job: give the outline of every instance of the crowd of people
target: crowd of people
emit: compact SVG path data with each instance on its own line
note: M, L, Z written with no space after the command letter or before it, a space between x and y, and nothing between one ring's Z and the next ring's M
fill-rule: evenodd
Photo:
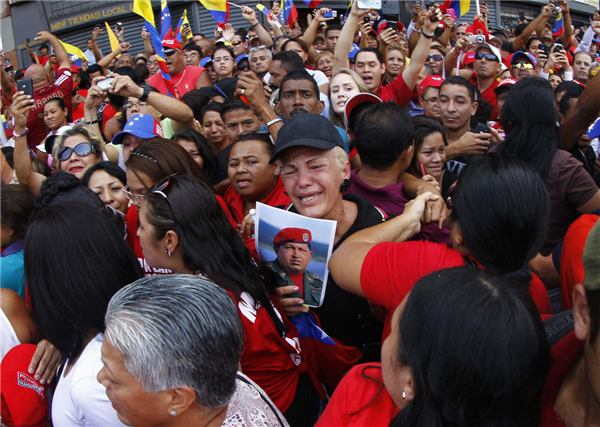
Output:
M0 69L6 141L1 150L1 371L2 425L13 426L274 426L453 426L554 427L597 426L600 412L600 76L600 15L596 13L585 28L574 30L566 0L542 6L540 15L511 29L491 29L484 1L472 24L453 18L442 5L415 6L409 26L384 20L381 11L360 8L355 0L343 17L332 17L328 8L314 9L305 25L281 26L277 4L262 26L253 8L241 6L247 28L217 27L214 34L194 33L189 26L181 28L182 42L170 33L155 47L146 28L126 30L141 33L145 52L133 52L118 27L119 48L103 56L97 43L103 29L94 27L81 67L75 67L60 40L48 31L38 33L39 53L27 46L34 65L10 74ZM273 238L277 261L262 262L255 239L254 211L259 203L337 224L325 288L319 277L317 297L304 283L313 234L302 228L286 228ZM556 13L563 15L564 31L552 34Z

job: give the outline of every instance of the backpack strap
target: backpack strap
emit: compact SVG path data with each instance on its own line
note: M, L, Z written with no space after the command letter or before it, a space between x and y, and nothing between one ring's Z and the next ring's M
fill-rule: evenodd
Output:
M573 309L556 314L544 321L544 328L545 328L548 341L551 347L555 345L574 329Z

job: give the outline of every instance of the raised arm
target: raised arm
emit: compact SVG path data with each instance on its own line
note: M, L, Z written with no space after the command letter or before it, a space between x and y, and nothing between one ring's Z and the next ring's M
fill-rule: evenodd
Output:
M102 29L99 27L95 27L92 33L91 41L92 39L92 52L94 55L96 62L100 61L102 57L100 50L97 44L97 37L102 34Z
M369 11L365 9L359 9L355 0L353 0L351 11L341 31L335 48L333 66L332 75L334 75L342 68L349 68L349 64L348 55L350 51L356 30L358 28L358 24Z
M562 35L561 34L561 39L563 46L567 47L571 39L572 33L572 23L569 6L566 0L559 0L559 6L561 7L562 11L564 27L564 31Z
M268 32L261 24L259 20L257 19L255 11L251 8L247 6L242 6L242 17L250 24L251 28L255 30L258 37L262 44L268 48L269 48L273 45L273 41Z
M571 150L577 143L582 134L587 131L588 127L597 119L600 114L600 73L592 78L579 98L574 110L570 116L561 124L561 139L560 148L567 151Z
M33 63L39 63L39 61L36 54L31 50L30 45L28 42L25 42L25 46L28 53Z
M544 6L540 15L533 20L525 29L513 42L513 48L515 51L525 44L534 31L539 35L543 34L544 29L549 19L552 15L554 10L554 4L551 3Z
M0 86L2 89L4 95L10 104L12 102L14 90L15 87L9 76L4 69L4 67L1 67L0 72ZM3 59L4 59L2 54L2 63L4 62Z
M303 38L309 49L309 62L313 63L317 53L313 45L317 30L318 30L322 23L335 19L333 17L329 18L326 18L322 15L325 13L331 11L331 9L325 8L321 8L313 11L313 18L305 32Z
M449 16L451 15L444 14L442 18L445 24L445 28L442 34L438 38L438 40L444 47L447 46L451 36L455 33L455 25L454 20Z
M119 55L126 52L130 49L130 44L125 42L123 42L119 44L118 48L109 54L103 57L98 63L101 67L102 66L105 70L115 57L116 58Z
M151 36L144 26L142 30L141 36L144 41L144 50L147 57L148 59L153 53L154 55L154 48L151 41ZM192 31L188 29L190 32ZM183 37L182 35L182 39L183 41Z
M64 47L58 38L49 32L45 31L40 31L37 36L35 40L39 41L48 42L51 44L53 50L59 64L59 69L67 68L71 71L71 63L68 55Z
M274 142L276 142L279 129L283 126L283 122L270 105L265 93L263 82L253 73L245 73L240 76L237 84L237 88L235 92L235 97L238 98L243 95L252 109L260 116L266 125L271 136Z
M13 159L16 176L19 183L27 186L33 195L38 195L45 177L33 171L26 134L28 130L26 126L30 110L33 108L33 99L28 95L23 92L17 92L14 97L12 111L15 123L13 137L15 141L15 145L13 155Z
M428 11L425 9L419 9L417 13L411 22L414 22L414 27L408 39L409 52L411 55L413 51L418 42L420 36L419 32L422 28ZM413 7L413 12L415 9Z

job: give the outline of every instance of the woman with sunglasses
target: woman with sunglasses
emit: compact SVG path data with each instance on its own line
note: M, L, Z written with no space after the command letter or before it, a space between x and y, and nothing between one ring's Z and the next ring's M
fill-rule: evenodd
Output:
M170 270L174 273L200 275L209 278L229 292L237 307L244 331L244 346L241 361L241 370L265 391L292 426L314 425L320 413L320 397L307 375L301 375L305 368L297 330L286 318L276 298L269 291L265 283L265 278L219 206L210 187L193 177L175 175L155 184L146 194L139 215L140 225L138 233L147 263L153 268Z
M127 235L127 240L137 256L146 274L171 274L170 270L154 268L150 267L146 262L137 232L139 225L139 211L143 201L150 188L157 182L172 174L192 176L202 181L212 189L212 185L202 170L183 147L173 141L159 138L155 138L144 141L133 150L126 163L127 186L122 190L131 203L126 215ZM228 206L220 196L214 195L229 221L232 228L236 227Z
M550 207L549 198L543 182L536 173L523 162L511 157L493 153L486 156L474 157L465 168L448 200L448 207L452 209L448 222L452 247L426 241L405 241L420 231L426 201L438 199L430 193L425 193L407 204L402 215L371 228L352 234L333 254L329 263L329 270L336 283L346 291L365 297L371 302L387 309L384 338L388 335L392 313L408 294L417 281L428 274L441 269L464 266L485 269L497 275L529 282L529 292L542 314L551 314L550 304L547 292L541 281L527 267L529 261L537 254L545 238Z
M103 159L104 146L91 127L83 124L78 124L71 129L63 133L56 141L53 148L53 156L56 162L56 169L66 171L81 179L88 168ZM33 171L31 158L27 143L27 136L28 130L26 126L29 113L33 106L33 98L19 91L13 99L13 114L15 122L15 129L14 133L15 147L13 154L13 160L18 182L27 186L34 195L38 194L46 177Z
M234 77L235 55L233 51L230 47L226 46L222 46L215 49L211 57L212 62L214 66L214 70L216 74L216 80L218 81L223 79L228 78Z

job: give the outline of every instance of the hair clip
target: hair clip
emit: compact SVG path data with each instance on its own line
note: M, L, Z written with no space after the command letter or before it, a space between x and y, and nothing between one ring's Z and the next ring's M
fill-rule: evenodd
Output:
M134 152L132 152L131 155L134 155L142 157L152 161L155 163L157 163L158 162L154 159L146 155L140 153Z

